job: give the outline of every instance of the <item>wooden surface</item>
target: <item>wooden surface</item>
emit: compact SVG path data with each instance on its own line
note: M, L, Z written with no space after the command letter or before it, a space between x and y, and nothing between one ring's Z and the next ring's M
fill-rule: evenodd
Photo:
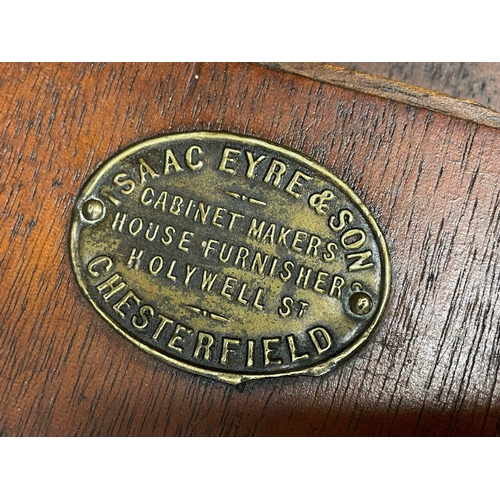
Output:
M339 66L393 80L399 81L456 97L475 101L495 111L500 111L500 62L404 62L349 62L332 63Z
M2 235L0 242L0 434L6 436L112 436L203 436L460 435L498 435L500 410L498 372L500 365L499 316L499 166L500 131L468 121L291 74L247 64L3 65L0 80L0 198ZM302 377L252 382L234 387L179 371L137 350L100 319L78 290L68 258L68 229L70 212L80 187L97 165L128 144L159 134L193 129L224 130L261 137L304 152L330 168L362 197L387 237L393 265L393 292L386 314L372 341L340 368L320 378Z
M406 63L347 63L345 67L339 66L329 63L289 63L263 63L264 66L283 70L354 90L418 107L422 107L437 112L447 114L483 125L500 129L500 113L485 106L474 100L466 100L461 96L471 97L471 92L467 92L463 85L447 85L447 82L435 77L441 73L435 71L431 74L422 73L429 78L416 78L420 73L406 75L402 75L402 81L388 79L368 73L356 71L360 69L378 69L378 73L384 73L393 74L392 67L399 68ZM490 85L486 87L487 76L484 74L484 80L480 80L484 85L483 91L473 94L485 102L497 89L500 93L500 85ZM414 85L421 80L433 84L429 90ZM453 82L462 80L463 76L459 74L457 67L451 73L456 75ZM440 63L446 68L449 63Z

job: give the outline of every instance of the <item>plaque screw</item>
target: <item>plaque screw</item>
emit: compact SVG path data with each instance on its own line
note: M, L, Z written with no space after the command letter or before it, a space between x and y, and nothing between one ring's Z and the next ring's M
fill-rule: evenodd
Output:
M89 221L96 221L103 217L104 211L104 207L103 203L99 200L93 199L89 199L83 204L82 209L82 213L83 217Z
M350 297L349 301L349 305L352 312L357 315L365 315L370 312L373 306L372 300L370 296L363 292L356 292Z

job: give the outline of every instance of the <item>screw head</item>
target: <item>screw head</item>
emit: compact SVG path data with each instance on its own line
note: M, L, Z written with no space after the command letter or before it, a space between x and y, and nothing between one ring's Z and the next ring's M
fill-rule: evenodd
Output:
M89 199L83 204L82 209L82 214L85 219L92 222L99 220L103 217L104 213L104 207L103 203L99 200L95 199Z
M373 302L370 296L363 292L356 292L350 297L349 301L349 305L352 312L357 315L364 315L368 314L371 310L373 306Z

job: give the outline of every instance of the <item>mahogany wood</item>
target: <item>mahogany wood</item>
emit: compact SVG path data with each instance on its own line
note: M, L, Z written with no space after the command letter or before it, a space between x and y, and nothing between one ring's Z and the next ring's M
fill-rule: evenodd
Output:
M500 111L500 62L390 62L348 63L343 62L332 64L394 80L400 81L460 98L473 100L493 110Z
M266 66L306 76L336 85L418 107L422 107L434 111L447 114L483 125L500 129L500 114L474 100L456 98L462 94L470 96L471 92L460 86L452 85L435 78L429 78L433 84L432 88L440 90L426 90L413 84L420 79L411 76L403 81L392 80L328 63L295 63L263 63ZM496 85L484 86L483 90L476 95L484 101L493 97L497 87ZM392 66L399 67L399 63L374 63L373 70L381 65L379 73L387 72ZM359 63L363 70L364 65ZM373 65L367 64L370 69ZM357 68L358 64L353 65Z
M3 64L0 68L0 228L0 436L167 436L498 435L500 410L499 385L500 350L498 294L500 285L499 240L500 131L469 121L300 76L250 64ZM71 270L68 253L68 232L70 213L80 187L97 165L125 146L150 136L193 129L223 130L261 137L302 151L331 169L359 194L375 216L388 241L393 267L393 292L386 314L372 341L344 365L320 378L302 377L250 382L237 388L179 371L135 348L109 327L83 298Z

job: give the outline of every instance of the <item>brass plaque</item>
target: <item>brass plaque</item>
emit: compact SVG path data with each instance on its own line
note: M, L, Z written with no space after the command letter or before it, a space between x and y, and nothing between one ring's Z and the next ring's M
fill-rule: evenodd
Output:
M383 235L367 208L348 186L316 162L300 153L263 140L225 133L193 132L158 137L130 147L100 166L81 191L74 210L71 226L71 257L78 283L91 304L112 327L140 348L180 368L231 383L259 378L301 374L322 375L358 349L369 337L381 317L390 291L390 262Z

